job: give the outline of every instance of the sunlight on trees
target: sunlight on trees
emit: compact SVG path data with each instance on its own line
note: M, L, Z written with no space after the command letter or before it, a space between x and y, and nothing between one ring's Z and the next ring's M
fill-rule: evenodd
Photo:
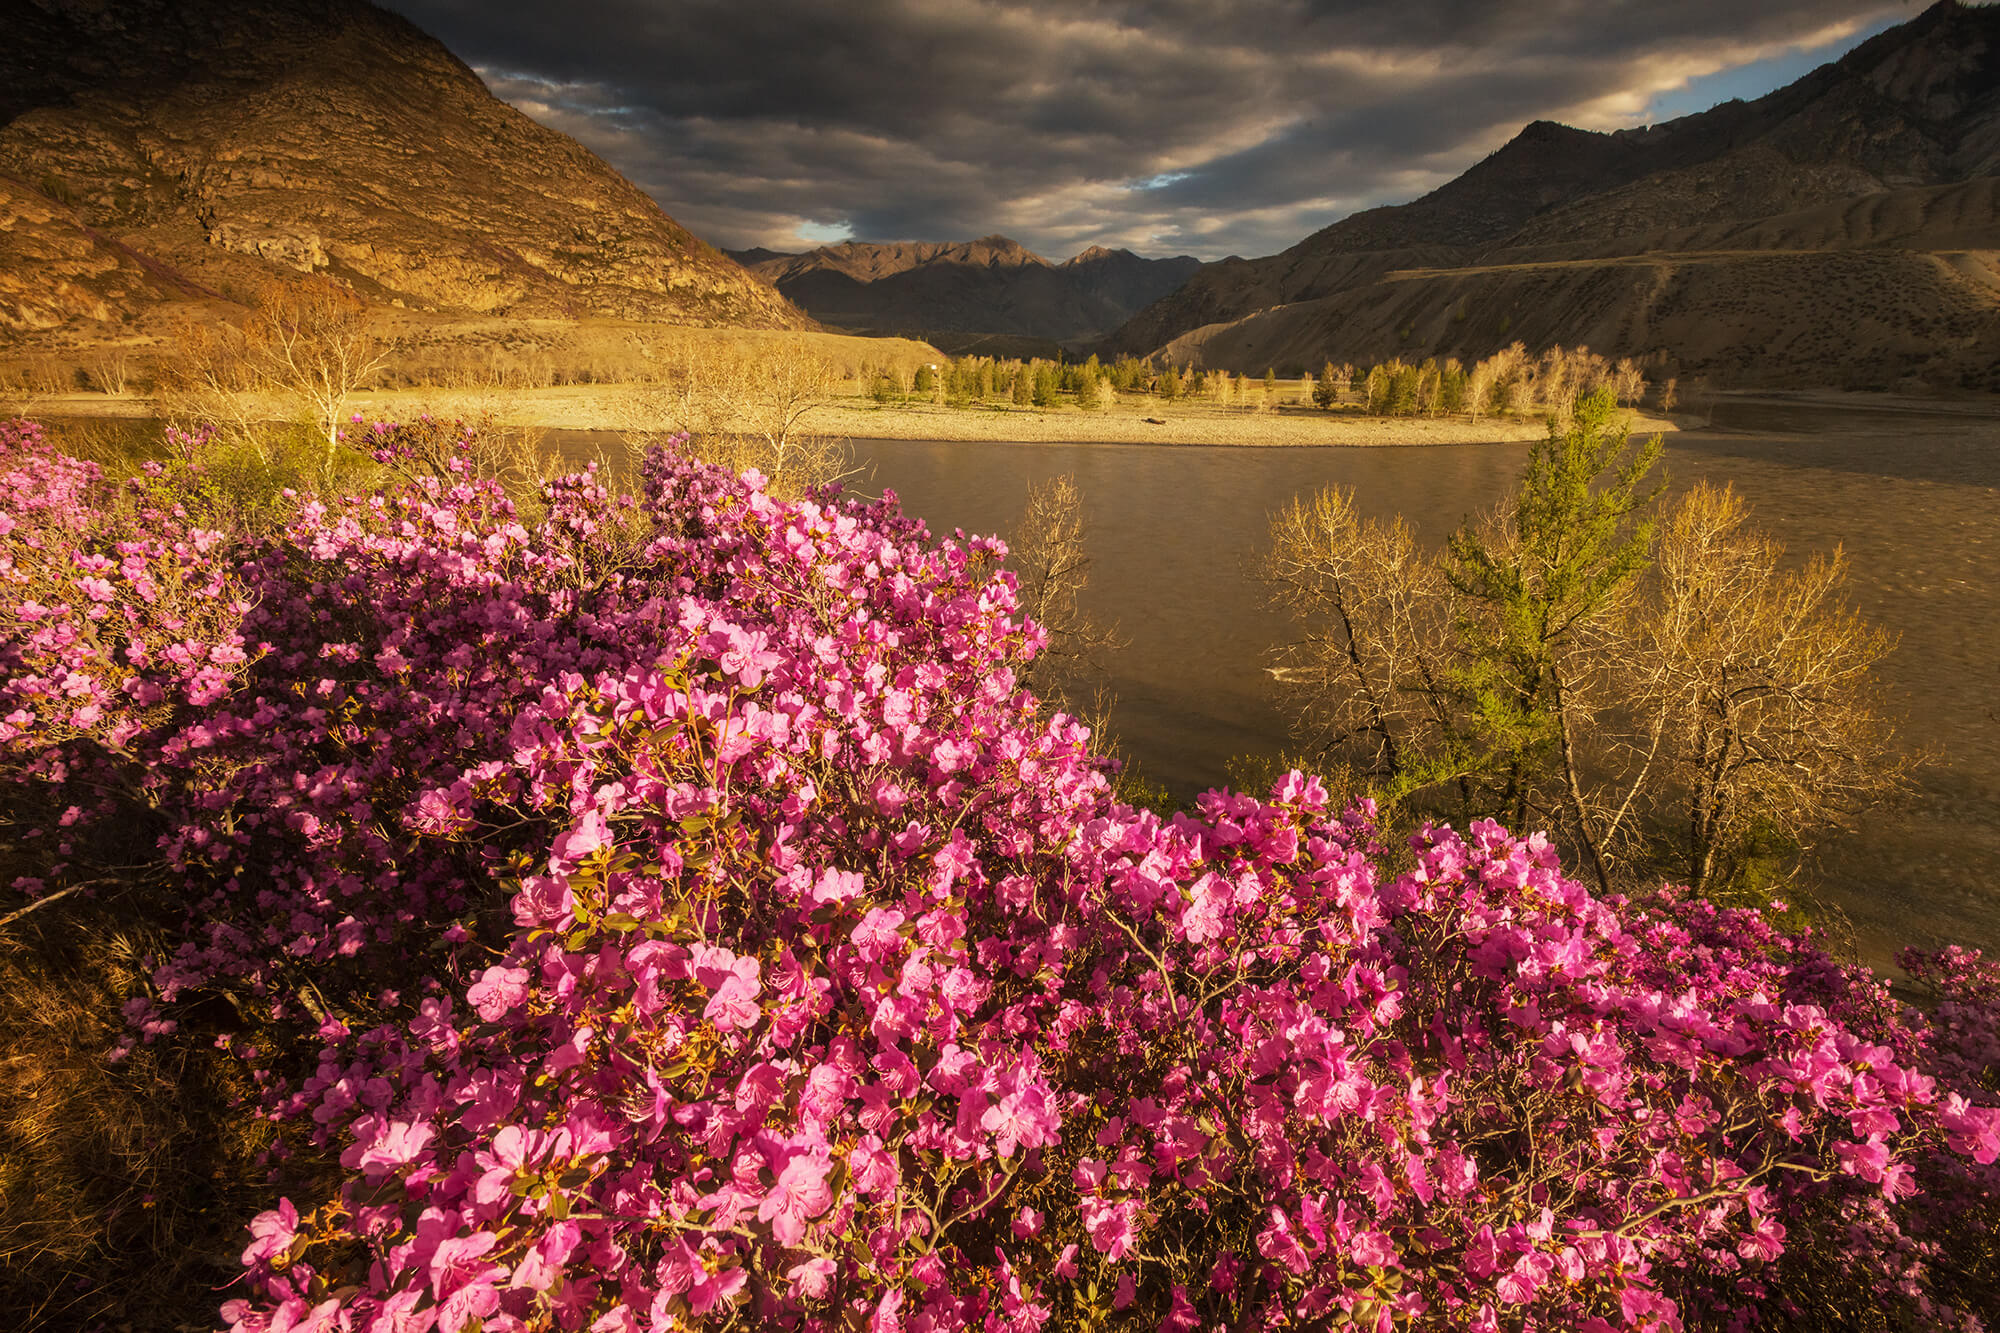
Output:
M851 452L845 439L812 428L809 416L832 401L838 376L832 363L802 343L779 343L747 359L692 336L670 340L656 355L658 380L629 391L622 435L635 454L675 434L687 434L689 447L697 456L739 472L752 467L765 474L776 494L799 496L851 473Z
M1346 764L1389 807L1411 820L1428 811L1548 826L1576 851L1601 888L1659 870L1705 892L1749 891L1789 874L1819 838L1906 787L1910 760L1899 758L1872 674L1893 645L1841 600L1846 565L1838 551L1788 571L1777 544L1748 530L1743 504L1732 492L1697 486L1656 523L1658 439L1633 447L1609 386L1598 389L1534 451L1514 499L1454 536L1443 554L1422 554L1405 524L1359 518L1352 493L1333 489L1297 499L1274 515L1262 571L1272 598L1300 627L1278 654L1276 674L1295 706L1297 735L1330 763Z
M1651 706L1658 710L1666 745L1659 836L1672 849L1667 868L1696 890L1732 882L1743 868L1751 835L1767 831L1794 845L1808 843L1818 830L1848 825L1859 811L1894 794L1904 783L1911 761L1898 756L1872 673L1895 645L1891 636L1864 623L1841 599L1847 564L1841 551L1812 557L1801 570L1783 569L1781 545L1746 528L1747 510L1733 489L1701 485L1691 491L1663 524L1658 550L1659 586L1644 615L1639 644Z
M331 480L350 398L373 383L397 350L395 342L377 335L365 301L332 280L318 277L262 286L248 314L236 323L183 323L176 333L174 354L159 366L157 395L162 417L189 428L200 422L253 449L269 463L275 450L266 435L273 416L306 422L319 443L320 484Z
M1457 676L1479 723L1477 743L1488 757L1482 767L1499 778L1491 806L1523 824L1565 805L1578 840L1602 886L1609 883L1597 832L1581 791L1575 734L1588 705L1578 699L1595 633L1617 611L1620 596L1648 559L1652 524L1640 514L1659 495L1645 487L1662 450L1658 436L1628 453L1628 429L1608 389L1587 398L1565 429L1552 420L1548 436L1533 449L1514 503L1481 528L1465 527L1449 541L1445 575L1466 601L1460 637L1470 651ZM1560 796L1552 800L1544 788L1550 780L1560 781Z

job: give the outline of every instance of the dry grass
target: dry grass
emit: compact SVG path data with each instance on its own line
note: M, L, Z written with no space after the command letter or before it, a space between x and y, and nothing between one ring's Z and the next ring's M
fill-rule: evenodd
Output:
M198 1036L138 1048L121 1063L105 1058L124 1030L120 1006L143 987L142 957L158 947L158 937L101 906L71 898L0 927L0 1237L0 1322L19 1333L86 1328L168 1330L212 1328L227 1285L237 1276L247 1221L277 1197L261 1159L273 1133L250 1109L254 1090L237 1063Z

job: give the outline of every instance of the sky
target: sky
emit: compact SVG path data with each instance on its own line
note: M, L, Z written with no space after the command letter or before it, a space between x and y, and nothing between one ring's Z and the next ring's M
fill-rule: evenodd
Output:
M1913 0L994 0L384 0L441 39L508 102L596 151L698 235L722 247L800 250L841 239L959 241L1000 232L1057 261L1092 245L1211 258L1273 254L1353 211L1415 198L1459 174L1539 118L1602 131L1647 124L1773 90L1921 9Z

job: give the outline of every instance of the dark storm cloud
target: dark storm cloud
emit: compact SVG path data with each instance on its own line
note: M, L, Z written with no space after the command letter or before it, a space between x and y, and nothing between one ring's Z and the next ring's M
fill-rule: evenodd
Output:
M1603 128L1644 122L1652 100L1706 74L1841 38L1910 7L1882 0L1379 0L1132 0L1128 3L840 0L613 0L557 5L541 0L392 0L392 6L442 38L505 98L598 151L699 234L724 245L802 249L807 237L842 230L865 239L962 239L999 230L1056 259L1095 242L1152 253L1267 254L1358 208L1413 198L1458 173L1538 117Z

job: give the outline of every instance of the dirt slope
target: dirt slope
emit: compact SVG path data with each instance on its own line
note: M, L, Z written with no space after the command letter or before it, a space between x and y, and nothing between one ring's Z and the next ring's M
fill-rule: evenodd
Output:
M404 20L359 0L109 0L0 0L0 258L0 328L37 329L74 321L130 322L150 306L206 293L230 297L283 272L326 272L380 303L441 312L611 316L688 323L802 328L811 322L768 286L675 223L650 198L577 143L503 104L443 46Z

